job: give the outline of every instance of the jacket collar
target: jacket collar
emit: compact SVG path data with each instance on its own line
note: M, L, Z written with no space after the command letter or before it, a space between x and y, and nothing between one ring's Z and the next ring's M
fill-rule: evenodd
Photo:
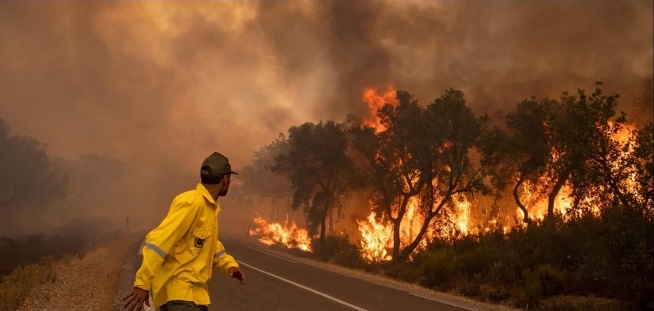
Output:
M197 189L203 196L206 200L219 209L220 208L219 205L214 199L202 183L198 183L196 187L196 191Z

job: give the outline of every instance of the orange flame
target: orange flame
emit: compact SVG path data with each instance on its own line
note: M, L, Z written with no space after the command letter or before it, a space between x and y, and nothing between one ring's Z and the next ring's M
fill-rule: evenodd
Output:
M383 261L387 261L391 259L391 257L388 253L387 249L392 247L392 225L388 224L385 220L377 221L375 212L373 212L367 217L367 221L357 221L362 238L360 242L361 252L361 257L368 262Z
M544 188L537 186L543 184L541 181L534 184L528 182L524 182L520 190L521 192L520 199L527 208L530 218L536 220L542 220L546 217L548 208L548 199ZM571 206L572 199L571 196L572 190L568 185L562 187L554 202L554 212L561 214L565 218L568 210ZM522 218L524 216L522 211L516 207L516 214L518 218ZM520 226L527 226L523 223L519 223ZM540 180L543 180L547 177L541 177Z
M377 221L375 212L371 212L365 220L357 220L358 228L362 238L360 242L361 254L362 258L369 262L378 262L391 260L391 255L388 251L393 248L393 242L392 238L393 230L393 224L384 217ZM433 226L429 226L420 241L417 250L423 249L432 241L437 237L447 237L451 239L457 236L457 231L465 235L471 233L470 226L470 212L472 205L468 200L465 195L457 195L453 197L453 205L448 205L452 212L445 214L446 218L442 223L451 224L441 227L438 232ZM415 240L425 220L419 209L420 203L420 199L416 197L412 197L407 204L407 210L403 218L400 223L400 248L406 247Z
M396 91L394 87L388 86L386 90L382 93L378 93L377 90L371 87L365 88L363 92L363 101L367 104L370 109L370 115L364 118L363 125L375 128L377 132L381 132L386 130L385 126L381 124L381 120L377 114L378 110L386 104L389 104L393 106L397 106L398 104L396 97Z
M294 221L289 227L288 222L288 216L283 225L279 223L268 223L264 218L257 216L253 220L257 227L257 228L249 230L250 236L260 237L257 239L262 243L268 245L279 243L288 248L296 248L305 251L311 252L311 240L306 230L304 229L298 228Z

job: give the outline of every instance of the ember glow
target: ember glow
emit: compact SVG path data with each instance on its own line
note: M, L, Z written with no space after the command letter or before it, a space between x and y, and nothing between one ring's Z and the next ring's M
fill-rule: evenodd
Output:
M307 230L299 228L293 220L289 226L288 221L288 216L284 224L276 223L268 223L263 217L258 216L254 218L254 222L257 228L249 230L249 235L252 236L257 237L260 242L267 245L281 244L288 248L296 248L305 251L312 251L311 246L311 240L307 232Z

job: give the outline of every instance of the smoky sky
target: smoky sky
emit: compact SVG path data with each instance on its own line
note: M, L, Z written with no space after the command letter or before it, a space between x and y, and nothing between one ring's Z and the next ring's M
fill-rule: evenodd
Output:
M622 94L621 105L627 112L647 81L652 79L653 53L653 1L380 1L4 1L0 2L0 115L15 134L28 135L48 144L48 153L70 159L89 153L132 161L142 170L139 175L177 185L194 180L201 160L215 150L229 156L235 170L248 164L253 153L293 125L324 120L342 121L348 113L364 115L369 111L361 99L363 87L383 89L390 85L413 93L423 105L431 102L450 87L462 90L474 111L500 117L519 101L529 97L557 97L564 91L575 92L577 88L593 89L595 81L602 81L606 92Z

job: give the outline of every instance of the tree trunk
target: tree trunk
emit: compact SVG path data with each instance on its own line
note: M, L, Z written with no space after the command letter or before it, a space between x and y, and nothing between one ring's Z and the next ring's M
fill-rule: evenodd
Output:
M408 257L419 244L427 230L433 218L440 213L440 211L446 203L450 200L452 195L452 191L450 190L448 195L440 201L438 207L434 211L430 211L424 221L419 232L415 238L408 246L401 250L397 256L394 256L393 260L396 262L400 262L405 261ZM430 205L433 206L433 204Z
M322 217L321 221L320 242L321 247L324 247L325 243L326 222L326 217Z
M554 205L556 197L568 179L570 174L571 169L567 169L561 176L551 191L548 197L548 207L547 220L553 220L554 216Z
M401 225L402 219L406 212L406 208L408 201L411 196L407 194L403 195L401 204L398 210L398 214L396 218L391 218L393 225L393 247L392 256L394 260L399 255L400 251L401 237L400 239Z
M330 235L334 235L334 233L335 229L334 228L335 226L334 221L335 223L334 217L334 213L333 209L330 208L328 211L328 232Z
M523 174L520 174L520 178L515 185L513 189L513 193L514 199L516 203L523 213L523 221L528 225L532 224L531 223L531 219L529 218L528 211L526 207L521 201L518 193L520 186L524 183L525 179Z

